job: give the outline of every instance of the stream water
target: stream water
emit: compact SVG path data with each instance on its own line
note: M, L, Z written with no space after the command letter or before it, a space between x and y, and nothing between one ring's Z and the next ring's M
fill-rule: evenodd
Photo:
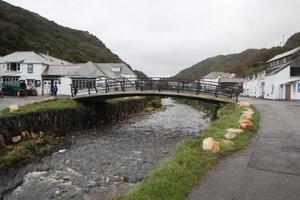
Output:
M175 151L176 145L184 139L199 133L200 131L208 126L210 121L206 115L187 105L176 103L172 99L168 98L162 100L163 105L167 106L165 110L145 115L137 115L129 119L104 128L73 135L72 138L73 142L67 149L63 149L37 162L31 163L22 167L18 170L0 174L0 199L9 200L28 200L39 199L43 200L54 199L74 199L95 200L106 199L111 197L128 191L132 186L146 177L154 170L158 168L161 163L172 155Z

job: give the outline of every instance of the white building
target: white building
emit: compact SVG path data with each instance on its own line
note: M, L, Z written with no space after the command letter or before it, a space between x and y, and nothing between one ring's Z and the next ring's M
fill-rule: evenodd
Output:
M219 83L221 78L234 78L235 76L235 74L228 73L222 72L212 72L204 76L201 80L204 82L206 82Z
M25 51L21 52L16 52L0 58L0 82L13 81L24 81L27 85L27 87L36 89L38 93L44 95L51 94L51 88L56 83L58 87L58 95L71 95L71 91L70 84L76 84L88 87L85 83L90 82L94 83L98 80L106 78L121 78L136 77L134 73L128 66L123 63L93 63L89 62L87 63L75 64L47 55L30 51Z
M244 84L244 91L245 95L252 97L260 97L268 99L289 100L300 100L300 47L294 49L284 53L276 56L265 63L266 69L262 74L256 75L247 78Z

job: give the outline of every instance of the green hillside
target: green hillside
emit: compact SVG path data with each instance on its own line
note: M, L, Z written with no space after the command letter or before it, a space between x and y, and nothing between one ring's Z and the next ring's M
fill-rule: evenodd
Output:
M198 79L209 73L213 71L221 71L226 72L235 73L239 76L244 77L253 73L264 70L264 66L263 63L271 58L276 55L283 52L300 46L300 33L296 33L288 39L284 47L274 47L270 49L249 49L237 54L221 55L209 58L202 61L194 65L189 68L183 70L175 76L181 78L194 79Z
M0 56L2 56L19 50L20 51L31 50L49 54L72 62L85 62L89 61L98 62L121 62L121 59L107 48L104 43L95 36L87 32L64 27L42 17L37 14L18 7L16 7L0 0Z

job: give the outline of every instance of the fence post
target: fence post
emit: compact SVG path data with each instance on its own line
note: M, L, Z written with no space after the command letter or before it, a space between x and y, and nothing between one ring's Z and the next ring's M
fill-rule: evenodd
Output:
M215 93L215 97L218 97L218 86L216 86Z
M160 93L161 89L161 77L159 80L158 90Z
M109 92L108 91L107 86L107 80L105 80L105 93Z
M184 92L184 81L182 81L182 92Z
M70 84L71 94L72 97L74 97L73 88L73 84Z
M141 81L140 84L140 90L143 91L143 81Z
M177 93L179 93L179 90L180 84L179 80L177 80Z
M124 93L125 91L125 79L123 77L122 87L123 85L122 90Z
M152 83L153 85L152 80L150 80L150 90L152 90L152 85L153 87Z
M198 95L200 91L200 81L198 80L196 84L197 84L196 91L197 96Z

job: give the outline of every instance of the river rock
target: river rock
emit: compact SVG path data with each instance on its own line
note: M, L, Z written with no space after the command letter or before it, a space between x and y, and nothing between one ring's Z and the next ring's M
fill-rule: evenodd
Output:
M11 105L9 106L10 112L17 112L19 109L20 108L19 105L15 104L16 105Z
M21 132L22 140L28 140L32 139L31 135L29 131L23 131Z
M222 138L221 143L227 146L235 145L234 144L234 142L230 140L223 139Z
M237 135L236 133L235 133L229 132L225 134L225 138L228 139L233 139L238 136Z
M41 131L39 133L39 137L42 138L45 136L45 132Z
M15 144L20 142L22 138L21 135L16 136L12 137L12 143Z
M72 161L68 159L69 160L65 160L64 165L69 166L71 165Z
M39 135L37 133L33 132L29 133L31 134L32 139L38 139L39 137Z
M205 138L202 143L202 146L203 150L212 151L210 152L216 153L220 151L220 146L219 142L218 142L212 138L210 137L206 138Z
M250 107L250 103L245 101L240 101L236 104L240 107L242 107L246 108Z
M228 130L227 128L227 133L233 133L238 135L244 133L244 131L242 129L230 128Z

